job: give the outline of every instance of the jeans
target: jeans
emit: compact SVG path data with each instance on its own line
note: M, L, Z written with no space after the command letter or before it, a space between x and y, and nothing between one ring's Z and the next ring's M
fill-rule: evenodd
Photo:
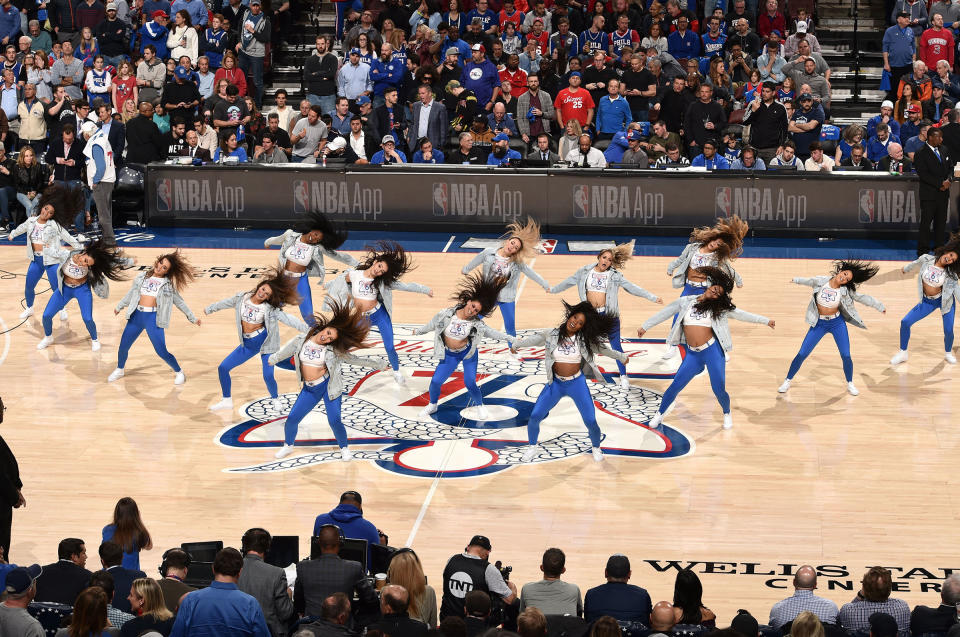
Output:
M223 397L227 398L231 396L231 382L230 371L259 354L261 359L263 379L271 397L275 399L278 395L277 383L274 378L273 367L268 362L269 354L260 354L260 348L267 337L266 329L261 333L251 338L244 338L243 343L233 350L218 366L218 375Z
M431 404L436 404L439 399L442 385L456 369L462 361L464 371L463 379L469 394L475 405L483 405L483 396L477 384L477 376L478 354L477 350L470 358L465 358L471 347L469 342L461 352L453 352L445 348L443 358L436 368L429 386L429 399Z
M624 352L621 341L621 326L620 319L616 318L613 326L608 334L608 338L611 349L620 353ZM616 361L619 372L621 376L626 375L626 364L619 361Z
M688 347L686 354L671 384L664 393L658 412L664 414L683 388L706 367L708 371L712 389L725 415L730 413L730 401L729 396L725 389L725 359L724 352L718 341L716 341L704 350L700 351L694 351Z
M46 306L42 316L42 322L45 336L52 336L52 319L72 299L76 299L80 307L81 316L91 338L95 341L97 340L97 330L96 325L92 318L92 292L89 284L84 283L76 287L70 287L64 283L62 291L56 288Z
M901 321L900 328L900 350L907 350L909 342L912 325L926 317L934 311L941 309L941 298L931 299L925 297L908 312ZM942 315L942 319L944 335L944 346L945 352L952 352L954 337L953 331L956 307L956 301L950 310Z
M26 193L18 193L16 194L17 199L24 208L28 217L36 216L37 212L37 208L39 204L40 196L39 192L35 195L33 199L29 198Z
M28 268L26 276L25 289L24 291L27 307L33 307L35 299L35 289L45 272L52 291L56 289L58 284L57 279L57 272L59 265L56 263L46 266L43 265L43 257L39 255L35 255Z
M328 422L333 432L338 445L341 449L347 447L348 441L344 425L341 420L341 395L334 399L329 398L327 391L329 375L320 384L312 386L304 384L284 423L284 443L292 446L296 440L296 436L300 422L322 400L325 406Z
M104 55L104 61L105 65L110 65L119 68L120 64L125 61L129 60L128 56L122 54L117 56L108 56ZM105 98L107 104L111 103L110 102L109 92Z
M0 187L0 218L4 224L10 223L13 221L9 211L9 206L11 201L16 198L16 190L11 186Z
M130 348L145 329L149 339L159 357L167 363L174 371L179 373L181 369L175 357L166 349L164 329L158 327L156 323L157 312L143 312L139 310L135 310L129 319L123 331L118 351L118 369L124 369Z
M262 104L264 66L264 58L250 56L240 50L239 55L239 66L243 71L251 76L254 89L252 96L257 107L260 108Z
M841 315L831 319L820 318L815 326L810 327L801 345L800 350L791 363L787 376L787 380L792 380L802 364L823 337L829 332L834 339L841 356L845 378L848 383L853 381L853 365L850 351L849 338L846 322Z
M321 108L323 113L328 113L333 110L334 110L336 101L336 95L326 95L322 96L310 93L305 98L313 105L319 105Z
M575 378L566 381L556 378L544 387L537 399L528 420L528 440L531 445L537 444L540 428L540 423L549 413L562 397L567 396L573 400L586 426L593 447L599 447L601 440L601 432L596 420L596 413L594 403L585 379L582 373Z

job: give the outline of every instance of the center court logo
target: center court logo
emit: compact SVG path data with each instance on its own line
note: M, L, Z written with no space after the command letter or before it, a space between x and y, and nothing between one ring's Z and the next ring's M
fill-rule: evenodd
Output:
M343 366L345 390L340 408L355 462L367 461L384 470L412 477L462 478L491 474L518 466L527 443L526 423L537 396L544 387L542 349L525 351L522 362L508 358L504 345L492 342L481 346L478 382L490 417L485 421L477 420L476 408L470 405L462 373L454 373L442 387L438 411L429 418L418 418L418 413L428 402L427 390L436 362L430 337L398 336L397 349L408 381L406 387L397 387L390 372L376 372L348 365ZM296 393L281 394L279 409L267 396L243 407L246 419L222 430L215 441L220 445L254 450L259 464L230 468L226 472L269 473L339 462L339 452L326 420L322 401L302 422L298 433L296 454L283 460L272 460L273 451L282 446L285 418L296 398ZM694 443L685 434L667 425L654 432L646 427L660 403L661 395L637 385L626 391L614 383L590 383L603 436L602 446L607 455L635 458L674 458L692 453ZM574 403L561 400L541 426L540 443L543 451L535 462L566 460L590 452L591 443ZM624 339L624 349L632 357L627 369L633 378L670 378L676 371L677 363L661 362L659 355L647 355L653 342ZM617 374L612 360L600 358L602 371ZM363 354L386 357L381 343ZM295 393L293 375L277 379Z

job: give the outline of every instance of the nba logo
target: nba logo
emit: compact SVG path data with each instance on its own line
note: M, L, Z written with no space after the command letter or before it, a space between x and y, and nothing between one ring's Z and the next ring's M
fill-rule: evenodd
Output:
M715 192L715 200L716 212L726 217L731 215L732 209L732 191L730 187L718 187Z
M168 178L164 178L157 181L157 211L171 212L173 210L172 187L172 180Z
M875 191L871 189L862 189L859 194L859 201L858 214L859 222L864 223L872 223L875 219Z
M303 180L295 180L293 186L293 195L294 199L293 210L295 214L306 214L310 210L309 199L309 192L307 182Z
M433 196L433 216L447 216L448 214L449 193L448 184L444 182L442 183L434 183L432 188Z
M582 185L575 185L572 192L573 198L573 216L578 219L587 218L589 215L589 190L588 186Z

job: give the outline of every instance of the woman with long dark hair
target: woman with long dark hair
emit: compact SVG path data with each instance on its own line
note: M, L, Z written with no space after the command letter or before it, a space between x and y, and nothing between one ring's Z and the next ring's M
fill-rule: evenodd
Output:
M259 354L264 382L272 399L278 398L278 390L272 366L268 363L268 357L279 349L279 322L305 333L309 328L303 321L283 311L284 305L296 305L299 301L293 280L271 268L263 275L263 279L251 291L243 291L206 307L204 313L208 315L220 310L231 307L235 309L235 316L239 345L217 366L222 395L221 400L210 407L211 410L232 409L233 405L231 390L232 384L230 371Z
M628 357L623 353L614 351L605 345L606 336L613 328L616 316L612 314L600 314L589 301L571 305L564 301L565 314L563 322L557 327L539 331L532 335L514 341L510 350L514 352L523 347L543 346L547 383L535 402L527 423L529 446L522 458L524 462L531 462L541 451L538 442L540 424L562 397L567 396L573 400L589 433L594 461L602 461L601 432L596 419L596 410L586 382L586 375L595 380L602 380L603 376L594 362L594 355L602 354L625 363Z
M344 306L351 303L362 312L379 331L391 365L394 370L394 380L401 385L406 384L400 369L399 357L395 350L392 318L392 290L400 290L419 293L432 297L433 293L429 287L416 283L400 282L400 277L413 269L412 259L398 243L383 240L374 246L368 246L365 260L354 269L340 274L327 285L327 296L324 303L329 310L338 305Z
M339 366L344 363L381 370L387 367L381 360L357 357L349 352L363 346L371 325L360 309L331 302L331 317L316 315L309 330L290 340L268 358L269 363L275 365L293 356L293 365L302 384L302 388L285 421L284 428L284 445L274 455L279 459L290 455L294 450L299 424L322 399L328 421L341 452L341 459L348 462L351 458L346 431L341 419L341 398L344 388Z
M678 624L693 625L700 625L710 628L715 628L716 622L716 615L702 604L702 585L697 574L688 569L678 571L675 581L673 601L674 618Z
M919 301L901 320L900 331L900 349L890 360L892 366L908 361L908 349L911 327L918 322L939 308L942 318L945 350L944 359L950 364L956 364L957 360L952 351L954 336L953 332L956 306L956 298L960 293L958 278L960 274L960 234L953 233L947 243L935 250L933 255L925 254L903 267L901 272L906 273L919 269L917 280Z
M175 372L175 386L185 383L185 376L177 360L166 348L164 331L169 325L173 306L177 307L191 323L200 326L201 319L196 318L181 296L182 290L196 278L193 268L179 250L160 255L150 269L141 273L134 279L130 289L113 311L116 316L126 307L125 316L127 323L123 331L119 347L117 368L109 375L108 382L113 382L124 376L124 369L130 348L145 329L155 351Z
M602 314L608 313L616 317L612 329L608 336L611 349L623 353L621 342L618 297L620 288L631 294L662 305L663 299L627 280L620 271L632 256L634 241L630 242L602 250L598 254L596 263L583 266L571 276L550 288L549 293L557 293L576 285L581 302L587 301ZM620 385L625 388L629 387L629 379L626 372L626 365L618 360L617 364L620 375Z
M268 238L264 242L264 247L280 245L279 268L285 276L296 279L296 290L300 297L300 311L303 319L309 326L315 318L309 277L313 276L318 284L322 284L325 276L324 256L331 258L353 267L359 262L351 255L336 251L346 241L348 234L346 229L335 226L323 213L313 211L306 214L295 229L288 229L282 235Z
M462 274L467 274L479 265L485 279L504 278L507 282L500 293L497 302L502 314L505 332L511 336L516 336L515 319L515 301L522 273L549 292L550 287L546 280L533 270L525 261L539 255L540 232L538 223L529 216L525 226L516 221L507 226L507 232L499 244L483 250L462 268Z
M23 205L28 217L35 216L42 198L41 194L49 182L49 172L46 165L37 160L35 150L30 146L24 146L20 151L16 164L16 178L17 200Z
M141 550L151 550L153 547L151 535L143 523L137 503L133 498L123 497L116 503L111 523L105 526L102 531L102 538L103 542L112 541L120 545L123 551L122 566L127 569L140 571L139 554Z
M57 271L57 284L43 312L42 321L45 336L37 345L38 350L46 349L53 341L52 323L53 317L72 299L76 299L80 307L81 316L92 340L91 347L93 351L99 351L101 347L98 337L97 328L92 316L92 292L105 299L109 294L108 279L116 281L122 280L121 270L133 264L133 260L122 257L117 249L107 245L100 239L79 250L69 250L60 247L44 249L44 254L54 254L58 260Z
M721 268L705 266L699 268L698 278L702 277L709 283L698 296L681 296L644 322L637 335L642 337L647 330L673 316L680 317L674 322L667 339L667 345L675 347L682 342L686 344L686 354L672 382L664 394L658 412L648 425L653 429L658 428L664 415L670 408L679 393L696 376L706 368L708 372L712 389L723 411L723 429L732 428L730 400L725 388L725 353L733 348L728 319L764 324L774 329L776 322L763 316L740 310L733 303L730 295L734 287L734 278Z
M854 305L856 300L885 314L884 304L869 295L857 293L857 286L873 277L878 271L878 267L868 262L857 260L836 260L831 275L818 276L810 278L796 277L791 280L794 284L810 286L814 289L806 313L805 320L810 326L798 353L792 361L785 380L777 390L782 394L789 390L792 380L805 360L827 333L832 335L840 353L848 392L856 397L859 393L853 382L853 366L846 322L863 329L867 329Z
M429 387L429 403L419 414L422 418L435 413L442 385L462 362L464 373L463 378L471 399L476 406L477 420L485 420L490 417L483 403L483 396L477 384L478 347L481 338L493 338L505 341L511 340L510 335L491 329L480 319L489 315L496 307L498 295L506 283L504 279L489 280L477 273L464 278L452 297L456 304L439 312L427 324L415 329L413 334L435 333L434 353L443 352L443 356L432 377Z
M110 625L107 614L108 598L103 589L98 586L92 586L83 590L75 600L69 626L59 629L55 637L109 637L117 634L112 630L108 630Z

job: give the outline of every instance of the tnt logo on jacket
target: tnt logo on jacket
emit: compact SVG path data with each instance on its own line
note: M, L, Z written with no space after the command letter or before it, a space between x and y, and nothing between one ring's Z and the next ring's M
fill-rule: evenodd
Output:
M168 178L164 178L157 181L157 210L165 212L169 212L173 210L173 199L172 180Z

